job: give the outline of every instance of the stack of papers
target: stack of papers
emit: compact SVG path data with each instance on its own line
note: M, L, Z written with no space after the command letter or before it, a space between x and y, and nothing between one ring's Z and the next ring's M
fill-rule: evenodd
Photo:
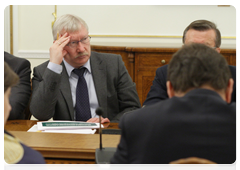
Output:
M40 132L59 133L69 133L86 134L93 134L95 133L97 128L99 128L99 123L92 123L76 121L46 121L44 122L37 122L37 125L32 126L28 131L29 132ZM100 126L103 128L103 125Z

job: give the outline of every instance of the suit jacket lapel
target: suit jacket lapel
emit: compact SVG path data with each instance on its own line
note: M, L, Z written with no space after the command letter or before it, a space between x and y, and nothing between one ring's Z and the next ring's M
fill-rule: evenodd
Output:
M92 52L90 59L90 62L93 79L97 96L99 105L101 107L104 109L104 113L103 117L107 117L107 110L103 108L107 108L107 83L106 78L107 80L106 66L104 62L102 60L97 54L98 53Z
M74 111L72 98L70 86L69 79L69 77L66 70L64 63L62 63L63 68L62 75L62 80L60 86L60 90L67 104L71 120L74 120Z

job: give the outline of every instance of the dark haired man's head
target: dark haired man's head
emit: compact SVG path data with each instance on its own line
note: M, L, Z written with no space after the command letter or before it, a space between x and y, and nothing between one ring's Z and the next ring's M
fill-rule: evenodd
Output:
M183 35L183 39L182 37L183 44L198 43L204 44L215 49L216 49L217 52L220 52L221 38L221 34L220 32L214 23L206 20L197 20L190 23L190 25L184 30Z
M169 64L168 69L168 80L167 84L169 97L175 96L181 96L188 92L189 90L197 88L205 88L213 90L217 92L228 102L230 102L233 83L233 80L231 79L231 75L228 64L226 60L223 56L213 49L203 44L193 43L188 45L184 45L181 49L174 54L172 59Z

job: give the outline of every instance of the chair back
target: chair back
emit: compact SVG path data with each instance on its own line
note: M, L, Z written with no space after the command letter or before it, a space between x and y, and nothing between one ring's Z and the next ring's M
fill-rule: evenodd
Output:
M219 167L218 164L212 161L206 159L195 157L188 157L190 158L179 159L175 161L170 162L169 165L170 167L175 169L178 170L210 170L215 169Z

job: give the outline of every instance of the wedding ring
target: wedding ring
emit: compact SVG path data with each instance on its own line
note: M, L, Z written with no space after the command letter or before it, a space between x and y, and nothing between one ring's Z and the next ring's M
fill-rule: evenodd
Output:
M62 45L60 44L62 43L58 42L59 45Z

